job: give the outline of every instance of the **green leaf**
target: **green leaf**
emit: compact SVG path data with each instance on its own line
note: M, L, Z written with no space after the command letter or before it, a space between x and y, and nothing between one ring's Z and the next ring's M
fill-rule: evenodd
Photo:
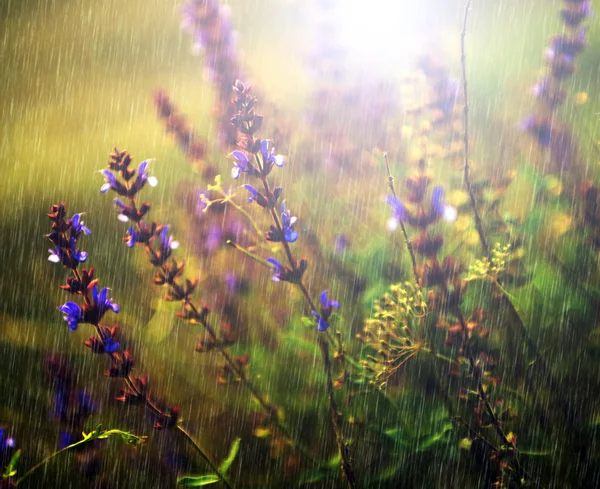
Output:
M223 474L225 474L232 464L236 457L240 447L241 438L236 438L233 443L231 447L228 455L226 459L222 463L219 468L219 471Z
M416 451L424 451L430 448L434 445L441 441L447 441L445 434L453 429L453 423L445 423L440 431L428 434L421 438L417 444Z
M18 461L21 455L21 451L20 449L15 452L10 461L3 475L4 478L14 477L17 473L16 468L15 468Z
M301 319L301 321L302 325L306 327L306 328L313 329L315 328L315 324L313 319L311 317L303 316Z
M217 475L211 474L210 475L194 476L183 476L177 480L177 484L186 487L201 487L217 483L221 480Z
M298 480L298 486L302 485L307 484L318 482L322 480L327 477L331 473L339 473L339 469L341 461L341 455L338 453L332 457L326 464L314 469L312 469L301 474Z

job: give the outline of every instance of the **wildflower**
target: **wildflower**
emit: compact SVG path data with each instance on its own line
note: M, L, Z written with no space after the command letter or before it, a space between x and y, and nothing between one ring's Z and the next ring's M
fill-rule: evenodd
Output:
M251 185L247 184L243 185L243 187L249 192L248 203L253 203L251 202L255 201L264 208L267 203L267 202L265 198L258 192L256 188Z
M167 237L169 226L164 226L160 234L161 244L163 250L169 250L167 249L173 250L179 248L179 242L174 240L172 234Z
M91 230L85 226L82 220L81 219L81 214L76 214L72 216L71 221L71 226L75 234L78 235L82 232L87 235L91 234Z
M59 307L59 311L65 314L64 319L68 323L69 327L72 332L77 330L79 322L84 320L83 313L81 309L77 303L69 301Z
M580 25L582 21L594 14L591 8L591 4L590 0L584 0L578 3L572 3L568 7L561 10L561 16L564 22L571 27L576 27Z
M234 167L231 172L232 178L237 179L241 173L247 172L253 175L258 174L253 166L249 161L248 158L244 152L236 150L229 155L234 157Z
M139 236L135 229L135 227L131 226L127 231L126 235L124 239L126 241L127 247L131 248L135 246L136 243L140 242L139 240Z
M126 204L121 200L117 198L116 197L113 201L113 203L120 209L121 209L118 216L118 220L122 222L127 222L129 221L129 217L125 213L128 209Z
M432 196L432 210L435 216L443 219L448 222L455 222L457 215L457 210L452 206L447 205L443 204L443 200L444 190L442 186L437 186L433 189Z
M534 114L526 118L521 124L521 129L530 133L535 137L539 144L546 147L550 145L553 133L552 127L550 121L544 118L536 117Z
M298 232L294 231L292 228L297 219L296 217L292 217L289 210L286 212L285 206L285 202L282 202L281 208L282 214L281 216L282 220L282 225L284 238L286 242L295 242L298 237Z
M49 249L48 250L50 254L47 260L53 263L57 263L61 262L62 258L62 249L57 246L55 246L55 250Z
M76 239L72 237L70 239L71 255L73 259L77 262L83 262L87 261L88 253L75 248Z
M272 277L272 281L278 282L282 281L284 277L286 272L286 268L276 259L271 257L265 260L273 266L273 271L274 273Z
M107 297L109 289L105 286L98 294L98 287L94 286L92 290L92 297L95 308L96 320L93 324L97 324L101 319L105 312L109 309L116 313L120 312L120 307L118 304L114 303L112 299Z
M157 178L153 176L149 176L147 171L147 167L150 161L151 160L144 160L139 164L137 172L137 177L134 186L138 192L147 182L151 187L155 187L158 183Z
M406 208L402 202L394 196L387 196L387 202L392 208L392 217L388 221L387 226L388 230L393 231L397 229L399 223L407 221L407 213Z
M274 148L269 149L270 140L263 140L260 144L260 151L262 158L263 164L263 168L266 174L268 174L274 164L279 167L281 167L284 165L285 161L282 155L274 155Z
M110 170L105 169L101 171L101 172L105 178L105 183L101 187L100 192L105 193L110 190L118 191L122 186L118 181L116 177Z
M340 305L338 301L328 299L328 291L324 290L321 294L320 299L321 304L320 313L315 312L317 311L312 311L312 315L317 318L318 321L317 326L318 331L324 331L328 329L329 325L328 321L333 311L333 308L339 309Z

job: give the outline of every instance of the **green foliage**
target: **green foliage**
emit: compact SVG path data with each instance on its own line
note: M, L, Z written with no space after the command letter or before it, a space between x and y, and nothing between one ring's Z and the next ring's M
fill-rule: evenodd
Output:
M225 476L227 472L233 463L239 451L241 440L240 438L236 438L231 446L227 457L220 465L218 469L220 476L216 474L210 474L195 476L185 476L181 477L177 480L177 484L186 487L201 487L211 485L220 482Z
M200 487L214 484L222 480L216 475L203 475L199 476L186 476L182 477L177 480L177 484L186 487Z
M65 450L97 439L106 439L112 436L120 436L123 441L128 445L137 446L145 442L146 438L145 436L137 436L130 432L126 432L118 429L102 430L101 425L98 425L94 430L86 434L85 432L82 433L83 439L65 448Z
M14 477L17 473L16 466L21 455L21 451L19 448L14 454L5 469L5 471L3 475L3 478L8 479L6 478Z
M235 459L239 451L241 440L241 438L236 438L233 443L228 454L227 458L223 461L219 467L219 471L224 474L228 471Z

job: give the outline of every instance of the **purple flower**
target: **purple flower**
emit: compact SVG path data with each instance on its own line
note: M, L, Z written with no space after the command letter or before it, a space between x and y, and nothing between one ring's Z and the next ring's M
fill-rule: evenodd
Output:
M245 153L241 151L237 150L232 152L230 156L234 156L234 167L231 172L232 178L237 179L240 175L242 173L246 172L250 172L252 168L248 159Z
M48 250L50 254L47 260L53 263L57 263L61 262L62 258L62 249L55 245L55 250L49 249Z
M432 192L432 209L436 217L441 218L448 222L455 222L457 215L457 210L452 206L447 205L443 204L444 190L442 186L436 186Z
M77 235L81 233L82 232L87 235L91 234L91 230L85 226L82 220L81 219L81 214L76 214L72 216L71 221L71 226L74 231Z
M296 217L292 217L289 211L286 212L285 206L285 202L282 202L281 210L282 212L281 219L282 217L282 224L284 236L285 241L291 243L296 241L298 237L298 232L294 231L292 228L297 219Z
M147 183L152 187L156 186L158 182L156 177L150 176L147 170L147 167L150 161L151 160L143 160L139 165L137 171L137 175L136 182L134 186L139 190Z
M113 338L109 335L107 335L107 336L103 338L104 350L105 352L110 353L114 353L119 349L120 345L117 341L113 340Z
M282 155L274 155L274 148L269 148L270 140L263 140L260 144L260 152L262 157L263 163L263 167L270 169L273 164L281 168L284 165L285 161Z
M319 331L323 331L327 330L329 326L328 322L334 308L339 309L340 305L338 301L328 299L328 291L324 290L321 294L320 299L321 304L320 313L315 312L317 311L312 311L312 315L317 318L318 322L317 324L317 328Z
M269 264L271 264L273 268L272 269L274 273L272 277L272 280L276 282L280 282L282 280L283 276L286 272L285 268L279 261L274 258L271 257L266 260Z
M139 242L138 240L139 236L135 229L135 227L131 226L127 231L125 240L128 247L130 248L134 247L137 242Z
M407 213L406 208L402 202L394 196L389 195L386 200L392 209L392 217L388 220L387 225L388 230L393 231L397 229L399 223L407 221Z
M69 327L72 332L77 330L79 322L83 321L83 313L80 307L77 303L69 301L64 304L58 308L60 312L65 313L64 320L68 322Z
M548 147L550 145L552 138L552 127L549 121L545 119L536 117L535 115L530 115L522 122L520 126L523 131L526 131L533 135L540 145Z
M117 179L115 175L108 169L101 170L101 172L105 178L105 183L101 187L100 191L105 194L109 189L116 190L120 187Z
M160 236L161 241L162 249L166 250L169 249L175 249L179 247L179 242L173 240L173 236L168 234L169 226L165 225L162 229Z
M70 240L71 254L74 260L78 262L83 262L87 261L88 253L75 248L75 245L76 241L74 237L71 237Z
M112 201L117 207L121 209L118 216L118 220L122 222L127 222L129 221L129 217L123 212L127 209L127 205L120 199L116 198Z
M264 198L252 185L246 184L242 186L249 192L248 203L252 203L253 201L257 201L258 203L258 199L262 197L264 201Z
M97 321L99 322L103 316L105 312L109 309L116 313L120 312L120 306L113 302L112 298L108 298L107 295L110 288L103 288L98 294L98 287L94 286L92 290L92 298L96 309Z

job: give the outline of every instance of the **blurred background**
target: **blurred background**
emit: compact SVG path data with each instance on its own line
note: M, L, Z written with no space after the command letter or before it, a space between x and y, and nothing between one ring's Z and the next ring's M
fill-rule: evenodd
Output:
M176 474L205 470L173 432L154 432L141 407L125 408L114 401L120 385L103 377L106 362L84 349L85 330L70 334L56 307L67 299L58 288L67 272L47 262L49 221L45 215L52 204L65 201L69 213L82 212L93 234L84 241L89 261L122 309L117 318L127 343L166 403L181 405L183 418L218 460L224 457L233 438L242 436L244 444L236 478L255 463L252 485L277 487L289 466L253 435L252 405L238 385L217 382L219 358L194 352L198 331L174 318L175 309L163 301L141 250L129 251L122 242L126 226L116 220L111 197L100 194L101 173L114 146L131 151L136 163L148 158L159 185L142 196L153 205L151 218L168 223L182 244L181 256L200 277L203 300L233 324L241 339L232 349L241 355L252 349L250 369L258 384L284 405L299 432L311 425L328 426L319 374L304 365L315 363L315 350L300 351L287 340L301 325L302 297L270 282L270 273L227 249L222 238L215 253L203 253L207 232L203 214L192 214L194 192L211 184L216 173L223 175L224 188L239 184L230 179L229 147L220 138L216 108L220 96L192 39L182 28L181 1L3 0L0 4L0 126L3 134L0 144L0 298L0 421L23 449L22 467L29 467L55 449L61 437L99 423L151 436L147 447L133 450L114 441L98 458L87 452L53 463L45 474L47 487L174 487ZM274 139L277 151L286 156L286 167L273 173L299 223L298 254L312 259L308 280L314 295L328 286L344 306L345 337L350 340L360 327L373 299L392 282L407 278L407 257L393 245L385 225L389 212L385 205L386 177L381 151L388 151L397 177L407 175L420 155L414 144L426 123L418 112L432 96L427 80L440 75L460 84L460 36L465 2L452 0L423 1L241 0L228 2L243 81L254 86L266 121L261 136ZM472 2L466 41L473 169L476 178L513 179L499 212L508 221L528 222L536 185L563 185L569 200L585 181L598 182L600 54L597 17L590 19L587 48L578 59L576 75L565 84L570 98L560 114L578 149L569 168L554 169L520 126L536 104L531 88L545 69L544 55L550 36L561 31L560 0L484 0ZM597 252L573 257L574 244L561 240L576 227L552 201L542 216L525 230L528 259L546 273L534 293L592 316L595 300L580 304L581 292L562 281L545 289L540 284L552 279L552 263L558 253L572 272L597 266ZM459 118L435 144L442 149L428 151L433 178L447 186L451 204L461 207L461 160L451 153L462 138ZM154 96L159 89L167 93L208 147L204 158L192 161L181 151L158 117ZM554 336L541 326L551 322L550 313L531 301L532 290L522 295L523 314L540 319L532 326L535 338L544 337L554 353L567 326L560 322ZM468 263L480 254L470 221L461 223L460 216L448 246L459 249ZM57 413L57 370L69 386L67 414ZM248 289L232 300L223 299L229 273ZM460 466L440 487L466 487L468 468ZM302 388L286 390L285 368L301 377ZM599 277L589 272L586 290L593 289ZM313 432L307 436L316 447L325 435ZM581 341L598 338L594 323ZM588 373L593 379L598 366L587 363ZM30 479L31 486L44 478L43 471ZM291 365L285 348L295 349ZM581 388L592 393L596 381ZM564 371L576 368L566 361Z

